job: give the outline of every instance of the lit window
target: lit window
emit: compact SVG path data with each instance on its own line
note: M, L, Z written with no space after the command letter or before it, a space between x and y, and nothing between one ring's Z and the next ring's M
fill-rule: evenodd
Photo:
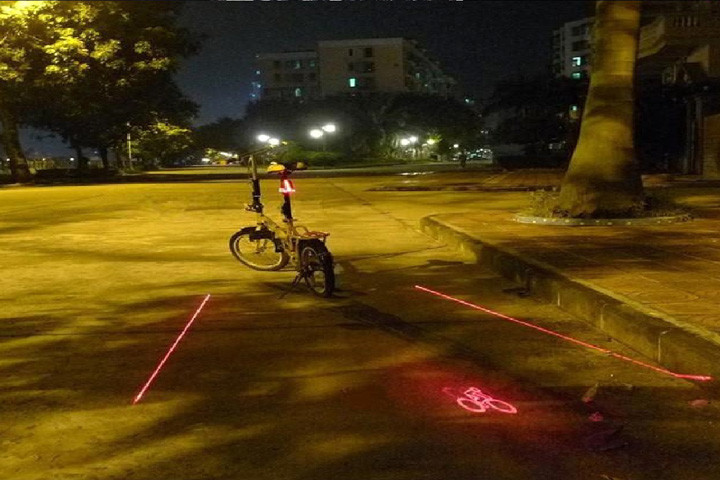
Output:
M581 72L573 72L571 75L572 78L575 79L581 79L582 77L582 76Z
M349 87L352 88L356 88L357 86L357 78L353 77L351 78L349 78L348 83Z
M578 105L571 105L570 110L574 112L578 111Z
M581 66L582 64L582 57L578 56L574 56L576 57L572 57L572 66Z
M294 92L294 96L297 97L301 97L302 95L302 89L300 88L295 88Z

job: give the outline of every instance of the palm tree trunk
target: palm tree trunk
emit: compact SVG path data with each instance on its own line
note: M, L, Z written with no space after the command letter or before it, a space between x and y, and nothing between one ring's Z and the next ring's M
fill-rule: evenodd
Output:
M8 105L2 101L2 95L0 95L0 140L7 156L10 160L11 175L14 182L21 183L27 183L32 181L33 177L20 143L18 123L14 113Z
M591 77L581 127L579 139L561 186L559 208L575 217L602 216L623 216L641 205L643 194L641 176L635 155L633 127L634 97L634 73L640 24L641 0L597 0L596 5L596 17Z

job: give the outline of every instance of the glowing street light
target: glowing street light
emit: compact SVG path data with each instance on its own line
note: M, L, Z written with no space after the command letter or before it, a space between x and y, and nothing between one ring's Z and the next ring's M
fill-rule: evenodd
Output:
M261 134L257 136L257 140L261 142L261 143L265 143L269 141L270 137L269 135L265 134Z
M414 144L415 143L418 141L418 137L416 136L412 136L408 138L409 142Z
M408 146L410 144L410 140L405 138L404 138L400 140L401 147L402 146Z
M322 127L322 129L323 131L329 133L333 133L336 131L336 127L334 124L330 123L327 124Z
M268 138L267 142L269 145L274 147L279 145L280 144L280 140L277 138L272 137L274 138Z
M317 139L322 138L324 135L324 131L320 129L313 129L309 131L309 134L312 138Z

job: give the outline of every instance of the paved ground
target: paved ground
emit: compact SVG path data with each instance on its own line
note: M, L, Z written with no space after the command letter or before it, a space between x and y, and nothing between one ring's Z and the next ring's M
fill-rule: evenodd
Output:
M420 218L468 211L477 202L486 212L506 212L528 199L525 192L386 192L370 190L399 177L299 180L295 214L311 227L329 227L331 248L343 270L338 298L323 302L299 291L277 301L293 277L292 272L264 273L244 269L227 252L227 237L250 220L241 208L249 193L246 184L237 182L71 187L16 188L0 191L0 256L4 259L0 333L0 477L16 480L63 479L322 479L326 478L389 479L553 479L557 478L710 479L719 478L720 412L704 391L693 384L596 353L413 289L417 283L635 358L637 354L553 306L514 294L516 285L419 232ZM518 414L473 414L461 409L443 389L476 386L517 406ZM133 407L129 403L207 292L213 296L141 403Z
M544 269L577 284L616 300L636 311L661 320L658 325L662 331L644 332L636 336L619 338L642 351L641 344L653 341L666 331L678 329L692 334L683 338L683 348L690 347L687 342L697 345L697 359L691 359L684 368L704 368L706 373L720 373L714 366L716 358L705 356L708 348L720 351L720 216L720 188L686 177L673 181L665 177L647 177L646 182L650 192L658 192L691 209L695 218L692 222L652 226L573 227L528 225L514 222L514 215L528 208L527 198L518 198L505 204L502 209L486 208L481 204L460 214L443 214L433 217L435 223L485 245L507 253L522 261L514 267L519 275L522 269ZM559 184L560 173L550 171L518 171L493 175L473 181L472 176L464 176L463 189L517 189ZM457 188L459 176L455 175L437 175L431 180L394 181L383 185L383 189L411 190L415 182L421 187L429 185L438 190ZM682 359L672 359L676 365L683 365ZM703 356L707 361L708 365L702 365Z

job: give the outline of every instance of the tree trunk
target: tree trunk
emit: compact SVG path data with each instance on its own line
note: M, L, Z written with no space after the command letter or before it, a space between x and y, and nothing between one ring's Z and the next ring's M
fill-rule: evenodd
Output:
M583 114L579 139L561 186L559 208L574 217L605 216L623 216L640 207L643 197L642 181L634 149L634 84L634 73L640 24L641 0L597 0L596 5L596 16L590 84Z
M2 130L0 133L0 139L6 154L10 159L10 165L12 178L14 182L21 183L27 183L32 181L33 177L20 143L19 136L19 130L17 120L11 108L2 101L2 97L0 94L0 126Z
M77 169L79 175L83 175L87 173L88 167L88 159L83 155L82 148L78 145L73 143L72 146L76 153Z
M104 170L107 171L111 168L110 167L108 152L108 148L105 146L101 146L103 147L99 147L99 152Z

